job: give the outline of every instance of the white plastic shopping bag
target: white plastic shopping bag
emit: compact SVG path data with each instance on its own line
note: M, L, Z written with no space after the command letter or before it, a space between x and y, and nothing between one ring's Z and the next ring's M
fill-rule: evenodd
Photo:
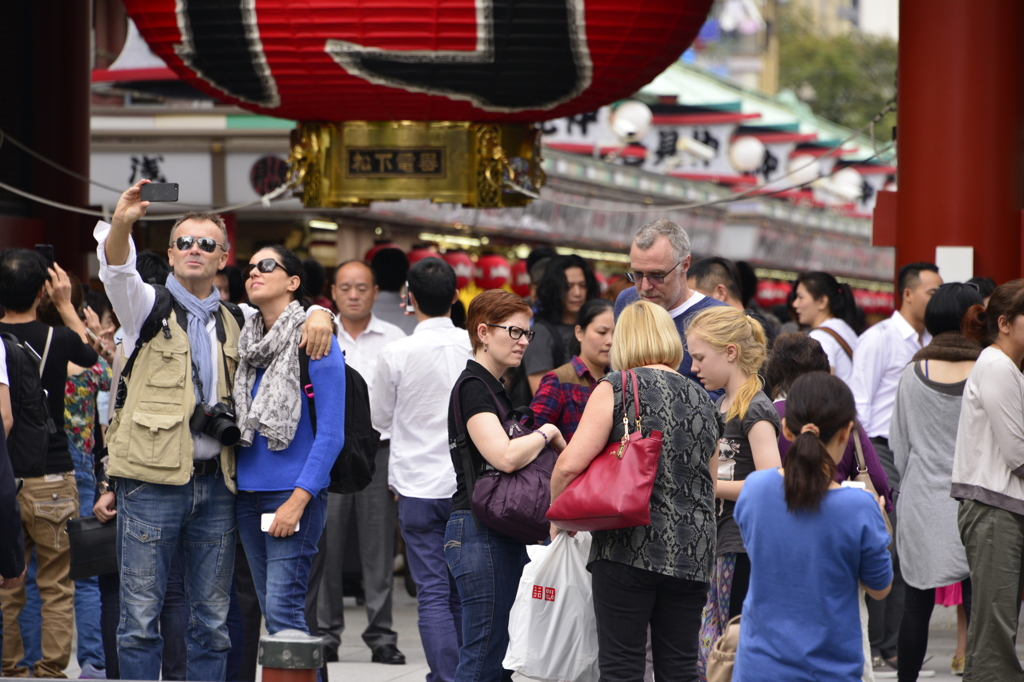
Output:
M590 533L579 532L574 539L562 531L549 546L528 546L531 562L524 568L516 599L509 616L510 641L502 666L530 678L547 682L596 682L599 678L597 632L593 604L591 577L586 568L591 542Z

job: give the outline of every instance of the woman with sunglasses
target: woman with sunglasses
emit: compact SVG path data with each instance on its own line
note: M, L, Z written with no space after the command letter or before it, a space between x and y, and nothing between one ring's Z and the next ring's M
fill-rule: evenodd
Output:
M232 392L241 436L237 457L237 523L269 634L290 628L309 633L304 615L306 594L313 555L324 527L330 471L344 442L345 386L345 362L335 339L331 340L332 352L319 360L309 360L310 390L301 387L299 342L305 314L302 262L289 250L277 244L258 251L244 269L246 290L250 301L260 312L247 320L238 341L239 363ZM321 410L336 417L320 421L314 434L305 393L314 395Z
M505 431L500 421L514 409L499 378L507 369L518 367L534 333L529 330L531 310L521 298L503 290L488 290L472 300L466 322L474 355L458 380L448 411L449 442L456 444L464 427L473 472L464 470L461 448L452 445L451 454L457 481L451 516L446 528L444 552L462 602L462 639L455 682L496 682L510 677L511 671L503 671L502 662L509 642L508 618L524 565L528 562L525 544L484 525L472 515L468 480L487 467L511 473L530 463L550 444L559 451L566 445L557 427L545 423L536 432L513 439ZM461 412L455 416L456 402Z

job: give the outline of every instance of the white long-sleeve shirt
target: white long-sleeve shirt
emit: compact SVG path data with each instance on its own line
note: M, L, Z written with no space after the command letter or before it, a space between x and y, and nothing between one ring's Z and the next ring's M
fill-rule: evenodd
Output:
M849 384L854 396L859 418L869 437L889 437L889 428L900 378L904 369L916 352L931 341L931 335L926 330L920 340L918 333L897 310L889 319L878 323L863 333L859 338L853 360L853 368Z
M355 339L342 328L337 337L339 345L345 353L347 364L358 372L366 383L371 404L371 418L380 434L382 441L391 439L391 429L378 427L373 405L375 392L374 378L379 358L384 347L391 342L406 338L406 333L396 325L385 321L373 314L370 320L365 330Z
M953 466L951 495L958 499L970 499L1024 516L1024 377L1011 359L999 348L989 347L983 350L969 376L964 391L960 415Z
M390 343L380 352L371 394L371 412L375 428L379 430L391 429L391 441L388 480L392 489L403 496L430 499L450 498L456 492L456 478L449 451L448 432L448 404L454 386L472 353L468 332L455 326L449 317L437 317L420 322L409 337Z

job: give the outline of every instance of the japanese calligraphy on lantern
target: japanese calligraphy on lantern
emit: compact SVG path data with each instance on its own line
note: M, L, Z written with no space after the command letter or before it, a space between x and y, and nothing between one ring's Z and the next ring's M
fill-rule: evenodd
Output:
M444 147L397 148L393 147L347 147L346 152L346 175L350 177L375 178L390 178L411 177L444 179L447 171L446 152Z

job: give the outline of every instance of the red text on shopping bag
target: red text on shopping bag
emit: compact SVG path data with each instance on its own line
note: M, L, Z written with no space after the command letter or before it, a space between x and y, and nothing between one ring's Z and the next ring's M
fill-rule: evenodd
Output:
M546 587L534 584L532 592L532 598L535 599L555 602L556 592L556 588L550 587Z

